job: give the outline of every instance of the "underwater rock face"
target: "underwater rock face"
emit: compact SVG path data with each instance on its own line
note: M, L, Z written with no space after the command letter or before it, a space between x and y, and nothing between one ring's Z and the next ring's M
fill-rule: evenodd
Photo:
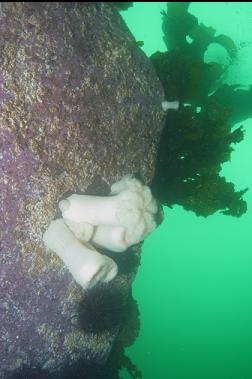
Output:
M161 108L161 102L164 98L163 91L151 64L138 47L118 13L109 3L0 3L0 43L1 47L0 68L0 191L1 195L0 218L1 243L0 270L0 378L8 378L14 373L24 370L44 370L49 373L84 359L92 363L102 363L107 359L118 330L118 324L102 331L88 333L80 328L78 322L78 307L83 298L83 291L73 280L70 274L56 255L45 251L42 241L42 236L51 220L56 216L58 201L68 193L84 191L94 182L98 183L94 194L106 194L103 188L104 180L109 185L127 173L140 173L147 184L152 180L158 144L164 121L164 113ZM122 291L122 295L126 297L135 273L133 268L130 273L121 272L112 284Z

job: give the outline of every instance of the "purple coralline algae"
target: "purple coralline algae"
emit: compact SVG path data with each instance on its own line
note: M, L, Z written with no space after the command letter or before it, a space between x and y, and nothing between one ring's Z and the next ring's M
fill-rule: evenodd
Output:
M78 327L78 306L83 297L83 290L78 286L57 256L45 250L42 240L42 235L56 214L58 201L66 194L85 191L99 177L109 185L127 173L140 173L147 185L152 180L158 144L164 121L164 113L160 105L164 97L161 86L149 61L138 47L119 14L110 3L2 2L0 8L0 231L0 378L6 379L23 368L53 372L84 359L92 363L102 363L107 360L118 331L118 325L98 333L92 332L88 333ZM135 272L118 274L112 285L129 289Z

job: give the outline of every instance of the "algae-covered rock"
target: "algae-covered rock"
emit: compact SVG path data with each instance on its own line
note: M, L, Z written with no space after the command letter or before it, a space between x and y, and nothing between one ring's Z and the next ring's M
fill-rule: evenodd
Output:
M163 90L150 63L141 51L113 5L108 3L54 3L53 2L0 3L0 110L1 114L0 131L0 190L1 196L0 219L1 226L0 289L0 377L5 379L20 373L31 378L45 377L84 360L92 364L103 363L107 360L120 326L121 318L98 332L84 330L85 320L80 323L78 310L84 294L62 263L55 255L45 251L41 238L50 221L55 217L59 200L65 195L74 192L85 192L89 187L90 193L107 194L111 183L128 173L139 173L147 184L151 182L153 176L158 143L164 120L161 105ZM138 253L136 248L132 253L131 265L123 256L119 276L111 284L126 300L136 269L136 264L132 264L132 259L138 260ZM123 307L128 302L122 300Z

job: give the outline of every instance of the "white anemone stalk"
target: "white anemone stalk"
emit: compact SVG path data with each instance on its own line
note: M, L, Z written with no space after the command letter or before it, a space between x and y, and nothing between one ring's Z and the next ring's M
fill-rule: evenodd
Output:
M47 248L51 249L54 252L60 257L67 267L75 280L83 289L88 289L93 287L99 282L110 282L117 274L118 268L115 262L110 258L101 254L88 244L83 244L78 240L65 223L63 219L58 219L53 221L52 221L43 236L43 240Z
M114 252L122 252L128 249L132 245L131 241L127 240L126 228L119 226L113 226L107 225L97 226L93 227L89 224L85 223L79 223L66 219L65 218L65 222L74 234L79 241L86 243L88 242L93 244L98 247L107 249ZM90 232L92 228L92 235Z

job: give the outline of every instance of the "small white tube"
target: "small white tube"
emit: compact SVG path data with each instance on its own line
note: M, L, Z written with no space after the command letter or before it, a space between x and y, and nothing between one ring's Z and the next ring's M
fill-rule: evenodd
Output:
M62 219L58 219L51 222L43 236L43 240L47 248L48 248L55 252L63 261L78 284L84 289L91 288L99 282L109 282L117 275L118 269L116 263L110 258L97 252L91 245L83 245L73 234Z
M179 106L179 101L162 101L161 105L163 110L166 111L171 110L169 109L178 110Z

